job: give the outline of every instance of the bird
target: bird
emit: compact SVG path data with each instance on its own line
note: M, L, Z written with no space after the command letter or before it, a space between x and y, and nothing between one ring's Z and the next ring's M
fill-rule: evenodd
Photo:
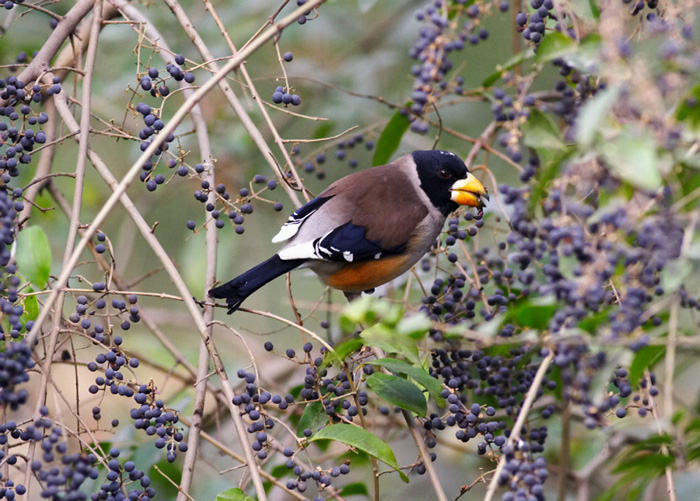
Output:
M362 293L386 283L406 272L428 252L442 230L447 216L461 205L483 209L485 200L489 200L487 189L468 169L464 162L454 153L441 150L422 150L407 154L388 164L367 169L341 178L293 213L273 239L273 243L285 242L281 249L271 257L235 278L208 291L210 297L226 300L229 315L237 310L245 299L272 280L293 270L307 268L315 272L326 285L344 292L348 301L355 300Z

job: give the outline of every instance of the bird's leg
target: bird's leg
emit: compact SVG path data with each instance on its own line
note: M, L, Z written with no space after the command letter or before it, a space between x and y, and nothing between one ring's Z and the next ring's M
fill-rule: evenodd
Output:
M349 292L345 291L343 292L348 302L351 302L361 296L361 292Z

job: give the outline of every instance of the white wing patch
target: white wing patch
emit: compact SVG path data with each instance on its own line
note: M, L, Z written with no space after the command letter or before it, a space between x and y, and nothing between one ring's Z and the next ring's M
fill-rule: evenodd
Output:
M322 259L316 252L314 242L309 241L283 248L278 252L278 256L283 260L306 259Z
M296 234L301 226L305 220L315 213L317 209L310 212L304 216L300 218L296 218L294 214L289 217L287 222L283 225L278 233L272 238L272 243L277 243L288 240Z
M272 243L276 243L288 240L292 237L298 232L300 225L300 221L289 221L283 225L278 233L272 238Z

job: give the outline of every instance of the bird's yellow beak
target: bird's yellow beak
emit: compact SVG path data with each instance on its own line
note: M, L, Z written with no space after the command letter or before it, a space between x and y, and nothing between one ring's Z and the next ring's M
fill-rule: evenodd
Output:
M465 205L475 207L483 207L484 203L482 199L489 200L487 189L483 185L477 178L470 173L468 173L466 178L456 181L451 187L451 200L460 205Z

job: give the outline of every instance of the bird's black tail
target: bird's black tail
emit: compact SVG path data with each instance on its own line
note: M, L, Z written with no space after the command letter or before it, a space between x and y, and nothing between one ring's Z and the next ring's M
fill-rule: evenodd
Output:
M209 296L216 298L225 299L228 306L228 313L230 314L237 310L246 298L260 288L272 280L298 267L305 261L304 259L288 260L282 260L276 253L274 256L242 274L232 280L213 289L208 292Z

